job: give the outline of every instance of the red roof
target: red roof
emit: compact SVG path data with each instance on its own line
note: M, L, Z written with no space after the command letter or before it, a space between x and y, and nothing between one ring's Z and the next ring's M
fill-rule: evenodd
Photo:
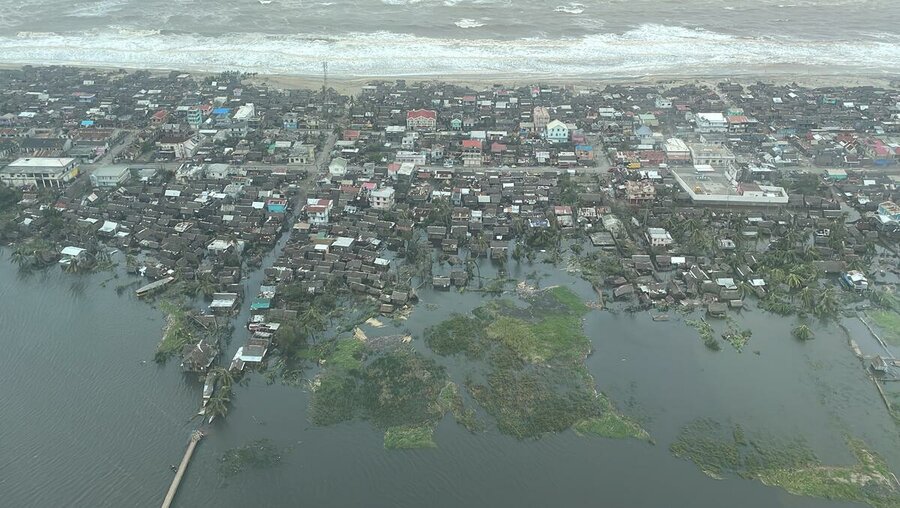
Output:
M497 153L502 152L507 150L507 146L504 144L496 142L494 142L491 146L491 152Z
M424 117L425 118L436 119L436 111L433 110L417 109L408 111L407 116L408 119L413 118L420 118Z
M470 140L462 140L462 149L482 149L482 144L480 140L468 139Z

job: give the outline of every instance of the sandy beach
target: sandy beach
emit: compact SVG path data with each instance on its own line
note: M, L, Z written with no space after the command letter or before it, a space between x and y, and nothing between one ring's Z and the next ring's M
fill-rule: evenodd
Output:
M540 84L545 85L568 86L587 89L601 87L610 84L637 84L678 86L687 83L700 83L711 85L723 81L733 81L745 84L759 81L778 84L795 84L799 86L814 88L838 86L843 87L873 86L887 88L900 88L900 75L865 75L853 73L843 74L798 74L786 69L773 68L771 72L762 73L658 74L631 76L596 76L531 73L503 74L419 74L380 76L328 76L328 87L342 94L356 93L366 84L382 81L405 80L409 83L430 82L452 83L478 90L497 85L512 87ZM323 75L295 75L250 73L246 76L246 81L270 86L277 89L320 89L323 84ZM59 66L86 70L109 71L124 69L130 72L148 71L157 75L183 71L176 69L143 69L84 65L80 66ZM220 73L188 70L182 72L196 76L214 76ZM15 70L21 69L26 65L0 64L0 69Z

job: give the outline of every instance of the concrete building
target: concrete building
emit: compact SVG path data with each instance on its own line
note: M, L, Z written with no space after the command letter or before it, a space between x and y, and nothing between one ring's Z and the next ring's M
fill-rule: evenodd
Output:
M309 223L315 225L325 225L329 223L330 219L330 212L333 206L332 200L324 199L308 198L307 203L304 209L307 214Z
M90 180L93 187L105 188L108 187L118 187L127 181L131 175L128 167L124 165L112 165L99 167L92 171L90 175Z
M408 111L406 121L408 129L415 130L434 130L437 122L437 115L436 111L423 109L417 109Z
M370 203L372 208L380 210L389 210L394 206L395 198L395 189L392 187L385 187L380 189L375 190L370 193Z
M0 182L12 187L24 187L28 186L57 188L62 187L74 180L78 173L78 168L75 158L52 158L35 157L31 158L19 158L0 171Z
M348 162L345 158L337 157L332 160L329 165L328 169L329 175L339 177L346 175Z
M784 188L780 187L750 183L737 183L733 172L708 166L696 166L688 168L671 168L671 173L680 186L696 204L746 206L784 205L788 203L788 195Z
M735 163L736 158L733 152L725 146L721 145L710 144L692 143L690 147L691 158L695 166L704 165L708 165L717 168L726 168Z
M668 138L664 146L664 149L666 156L667 163L672 164L689 164L691 160L691 152L689 146L682 140L678 138Z
M722 134L727 132L728 126L726 117L721 113L696 113L695 118L696 126L695 131L704 134Z
M542 133L545 131L547 126L550 121L550 114L548 108L541 106L536 106L533 111L533 128L535 132Z
M193 107L188 110L186 117L187 122L192 128L197 129L202 125L203 121L203 113L199 108Z
M569 127L564 122L557 120L553 120L546 125L546 132L545 136L548 141L554 143L564 143L569 141Z
M663 228L648 228L646 236L648 241L652 247L667 247L673 243L673 240L669 232Z
M641 204L651 202L655 199L655 187L649 180L641 180L639 181L626 181L625 184L626 199L631 204Z

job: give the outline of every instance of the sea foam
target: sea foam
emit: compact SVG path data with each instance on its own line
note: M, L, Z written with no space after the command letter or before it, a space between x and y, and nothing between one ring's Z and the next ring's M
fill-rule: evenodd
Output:
M297 36L248 34L227 34L214 37L187 34L143 33L138 37L123 31L97 31L87 34L22 33L18 36L0 38L0 62L91 65L207 71L234 70L287 75L319 75L322 61L329 61L329 72L335 76L375 76L494 73L546 73L570 76L630 76L648 74L693 74L752 71L770 67L820 69L826 74L834 66L856 71L896 73L900 42L897 36L865 41L807 40L788 37L748 38L696 29L649 24L618 34L600 34L569 38L537 37L508 41L480 38L433 38L384 32Z

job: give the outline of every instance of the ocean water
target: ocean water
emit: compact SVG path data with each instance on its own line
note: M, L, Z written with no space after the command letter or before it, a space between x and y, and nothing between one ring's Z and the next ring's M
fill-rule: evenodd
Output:
M579 2L527 0L145 0L2 0L0 22L0 63L73 64L208 71L233 70L292 75L320 75L323 60L328 62L330 75L338 77L418 75L440 77L483 74L538 74L551 76L616 77L655 75L756 74L766 72L789 74L858 74L892 76L900 74L900 27L896 24L897 0L687 0L678 2L654 0L583 0Z

